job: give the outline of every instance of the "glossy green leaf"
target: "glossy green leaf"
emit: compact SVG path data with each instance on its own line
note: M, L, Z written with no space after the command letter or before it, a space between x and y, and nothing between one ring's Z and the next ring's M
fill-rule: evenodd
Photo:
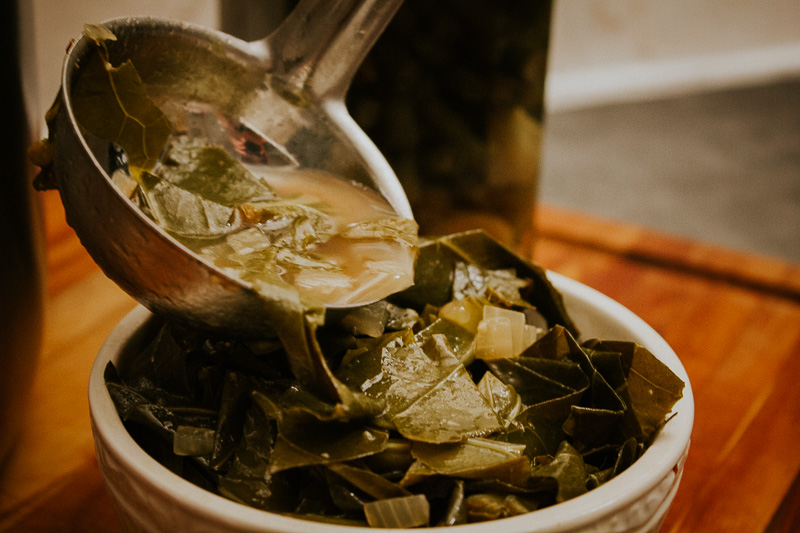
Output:
M276 474L269 473L269 464L276 436L274 423L266 418L259 409L250 409L244 418L242 439L227 471L219 480L218 489L221 494L230 499L260 509L278 512L288 512L296 506L296 491L288 478L280 473Z
M623 369L626 375L626 388L634 413L646 439L650 439L662 426L664 421L674 405L682 396L684 384L669 368L645 348L635 343L618 341L605 341L592 344L595 349L620 353Z
M226 234L231 231L230 222L235 212L232 208L212 202L172 184L149 172L143 171L140 180L140 190L149 214L160 226L173 235L193 239L212 239Z
M522 409L522 403L520 397L511 385L505 383L494 375L492 372L486 372L481 380L478 384L478 389L491 408L497 415L506 431L515 429L519 426L515 419Z
M279 426L279 432L271 459L270 472L275 472L303 466L345 462L375 454L385 449L389 437L386 432L365 427L361 424L335 421L323 422L308 414L300 411L293 411L285 414Z
M463 480L455 480L454 486L448 499L447 506L443 515L436 525L439 526L452 526L467 523L468 519L468 506L466 501L464 484Z
M454 355L444 334L427 332L416 336L415 342L372 351L357 358L349 359L346 367L340 371L346 383L374 398L383 398L387 405L383 416L406 438L428 442L447 442L460 441L473 436L485 435L499 430L501 426L497 417L481 395L465 368ZM444 426L440 420L448 420ZM363 373L367 368L371 372Z
M353 224L346 227L340 234L344 237L350 239L366 239L393 240L401 242L409 246L416 246L418 226L414 220L408 219L399 220L395 219L377 219Z
M540 477L547 477L557 480L558 488L556 496L556 502L562 502L583 494L587 491L586 486L587 473L585 464L579 453L569 444L565 441L560 446L551 463L533 468L533 476Z
M570 361L525 357L509 359L500 359L488 361L487 365L499 379L513 387L526 405L533 405L554 399L581 393L589 388L589 380L577 364Z
M474 494L469 496L466 501L467 513L471 522L480 522L515 516L528 513L537 509L538 505L538 501L532 500L532 501L514 494Z
M344 463L327 464L327 468L332 472L341 477L368 495L376 499L383 499L407 496L412 495L409 491L366 468L358 467Z
M139 169L151 169L157 161L172 131L171 123L147 94L146 87L130 61L114 66L110 63L107 42L116 40L115 36L104 27L88 25L84 28L85 35L96 43L96 53L81 65L80 74L72 90L71 101L79 125L98 137L108 140L122 147L126 152L132 172L137 176Z
M268 200L276 198L271 188L264 182L255 178L243 165L220 146L209 146L203 139L181 136L174 139L170 144L162 162L156 171L159 177L181 189L213 203L232 208L244 203L256 200Z
M523 485L530 476L530 462L523 454L524 446L478 438L472 438L463 443L453 444L437 444L415 443L412 447L412 454L431 474L444 475L468 479L494 479L517 485Z

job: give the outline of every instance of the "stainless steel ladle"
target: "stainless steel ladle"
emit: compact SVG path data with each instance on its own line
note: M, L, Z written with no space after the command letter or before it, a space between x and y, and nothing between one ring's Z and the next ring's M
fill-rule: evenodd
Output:
M288 152L301 165L355 178L384 196L400 215L412 219L411 208L395 175L378 150L348 114L344 104L344 95L359 65L403 0L302 0L276 30L263 40L248 43L217 31L181 22L140 18L115 19L104 23L118 38L107 43L112 64L131 59L154 102L180 101L206 103L262 132ZM59 189L69 225L73 227L85 248L109 278L150 310L182 319L191 324L237 335L260 335L271 328L260 297L253 289L199 259L150 220L112 183L109 143L83 134L76 121L71 103L71 91L81 77L81 65L97 50L89 39L83 35L69 48L64 64L59 105L49 123L53 162L44 168L41 181Z

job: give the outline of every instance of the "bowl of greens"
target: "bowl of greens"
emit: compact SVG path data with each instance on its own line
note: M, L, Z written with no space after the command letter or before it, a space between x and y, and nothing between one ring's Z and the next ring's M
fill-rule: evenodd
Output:
M90 377L89 402L98 463L122 526L129 531L214 531L351 533L370 526L399 531L419 527L445 528L462 533L477 533L495 525L508 533L586 531L657 531L676 493L687 453L693 422L693 397L686 372L672 349L650 326L626 308L591 288L521 259L479 231L422 242L413 286L374 304L330 314L302 330L303 351L285 346L288 337L227 338L181 325L138 307L114 329L99 352Z

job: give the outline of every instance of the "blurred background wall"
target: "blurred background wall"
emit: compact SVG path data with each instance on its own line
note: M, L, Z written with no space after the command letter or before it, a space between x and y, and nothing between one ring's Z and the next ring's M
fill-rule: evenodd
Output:
M673 0L666 2L654 0L556 0L551 51L548 94L551 111L630 99L653 98L699 90L757 83L784 76L800 74L800 3L795 0Z

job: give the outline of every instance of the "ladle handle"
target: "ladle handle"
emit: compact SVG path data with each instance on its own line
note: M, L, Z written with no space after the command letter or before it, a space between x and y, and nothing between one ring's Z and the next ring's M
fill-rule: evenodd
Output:
M272 52L273 76L281 79L283 90L291 92L297 98L314 100L343 98L357 70L369 51L401 5L403 0L302 0L274 32L265 39L268 47Z

